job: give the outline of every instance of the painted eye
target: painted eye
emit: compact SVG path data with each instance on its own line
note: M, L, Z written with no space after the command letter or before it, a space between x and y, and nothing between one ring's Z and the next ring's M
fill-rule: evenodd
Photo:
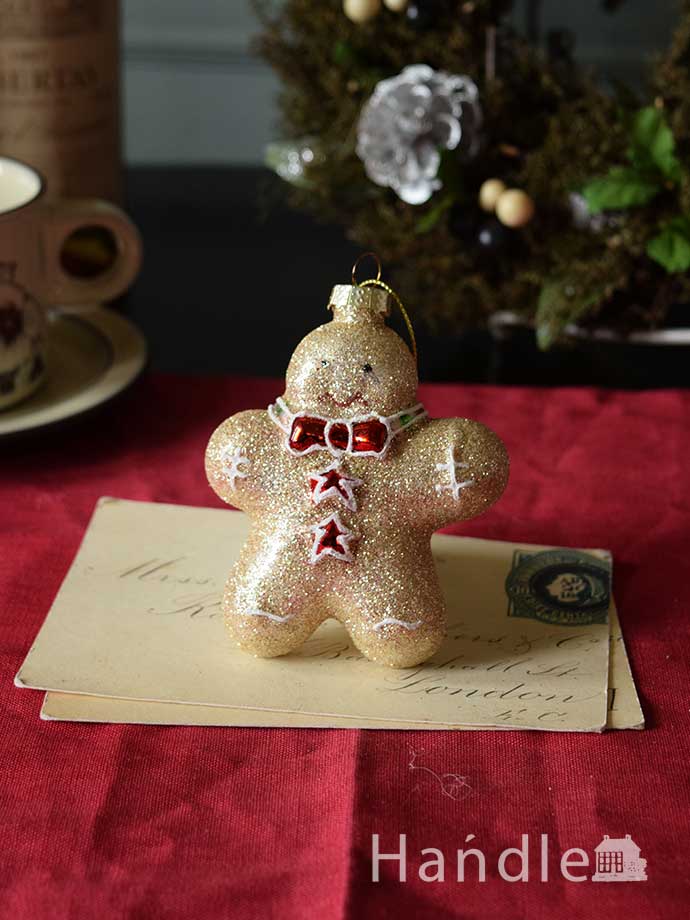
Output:
M372 373L373 369L372 365L368 363L366 363L362 366L362 370L366 373Z
M321 367L327 367L329 364L328 360L324 359L323 358L320 362Z

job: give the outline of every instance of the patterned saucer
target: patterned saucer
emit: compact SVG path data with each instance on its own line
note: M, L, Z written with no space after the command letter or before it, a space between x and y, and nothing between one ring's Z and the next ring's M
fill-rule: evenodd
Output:
M30 397L0 413L0 438L36 430L75 417L109 401L129 386L138 376L146 364L147 348L142 334L128 319L111 309L96 306L91 312L75 314L65 313L56 314L49 323L46 348L46 381Z

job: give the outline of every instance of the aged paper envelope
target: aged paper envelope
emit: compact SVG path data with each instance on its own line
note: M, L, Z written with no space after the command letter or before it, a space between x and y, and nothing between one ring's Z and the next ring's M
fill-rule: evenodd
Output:
M247 531L247 521L238 512L106 499L98 505L82 546L43 626L15 681L21 687L148 701L188 703L373 720L584 731L600 731L606 726L609 630L605 617L588 616L585 600L580 623L573 622L580 607L563 603L573 612L549 623L550 595L568 597L569 579L591 585L590 599L602 606L597 578L607 554L590 552L580 575L548 574L545 591L531 597L526 585L544 573L534 561L541 547L441 536L434 537L435 556L449 610L449 636L442 650L426 665L401 671L389 670L362 659L351 646L340 624L328 620L297 654L273 660L256 660L233 648L225 637L218 604L222 585ZM570 551L553 550L554 572L562 560ZM507 581L512 585L510 603L506 595Z
M50 720L140 724L254 727L405 729L415 730L426 729L477 730L477 726L447 725L440 723L387 722L341 717L333 717L210 706L140 701L52 692L48 691L45 695L40 717ZM612 601L610 612L609 700L606 729L643 729L644 718L635 688L615 606Z

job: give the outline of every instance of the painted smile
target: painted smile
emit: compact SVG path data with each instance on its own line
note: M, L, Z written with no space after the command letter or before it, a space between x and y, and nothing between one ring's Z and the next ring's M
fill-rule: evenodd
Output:
M356 392L353 396L346 400L342 401L335 398L330 392L327 392L323 395L339 408L350 408L355 402L359 402L365 405L367 404L363 396L360 392Z

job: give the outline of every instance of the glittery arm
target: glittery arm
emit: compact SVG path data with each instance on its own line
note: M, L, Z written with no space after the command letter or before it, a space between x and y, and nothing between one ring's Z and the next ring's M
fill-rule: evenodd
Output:
M429 511L433 526L438 527L479 515L499 499L507 484L509 465L508 455L501 439L483 424L467 419L437 419L426 425L422 447L424 455L427 459L424 476Z
M224 421L211 436L205 455L205 465L208 482L221 499L242 510L250 511L253 505L262 499L261 468L266 460L266 437L272 425L265 410L249 410L237 414Z

